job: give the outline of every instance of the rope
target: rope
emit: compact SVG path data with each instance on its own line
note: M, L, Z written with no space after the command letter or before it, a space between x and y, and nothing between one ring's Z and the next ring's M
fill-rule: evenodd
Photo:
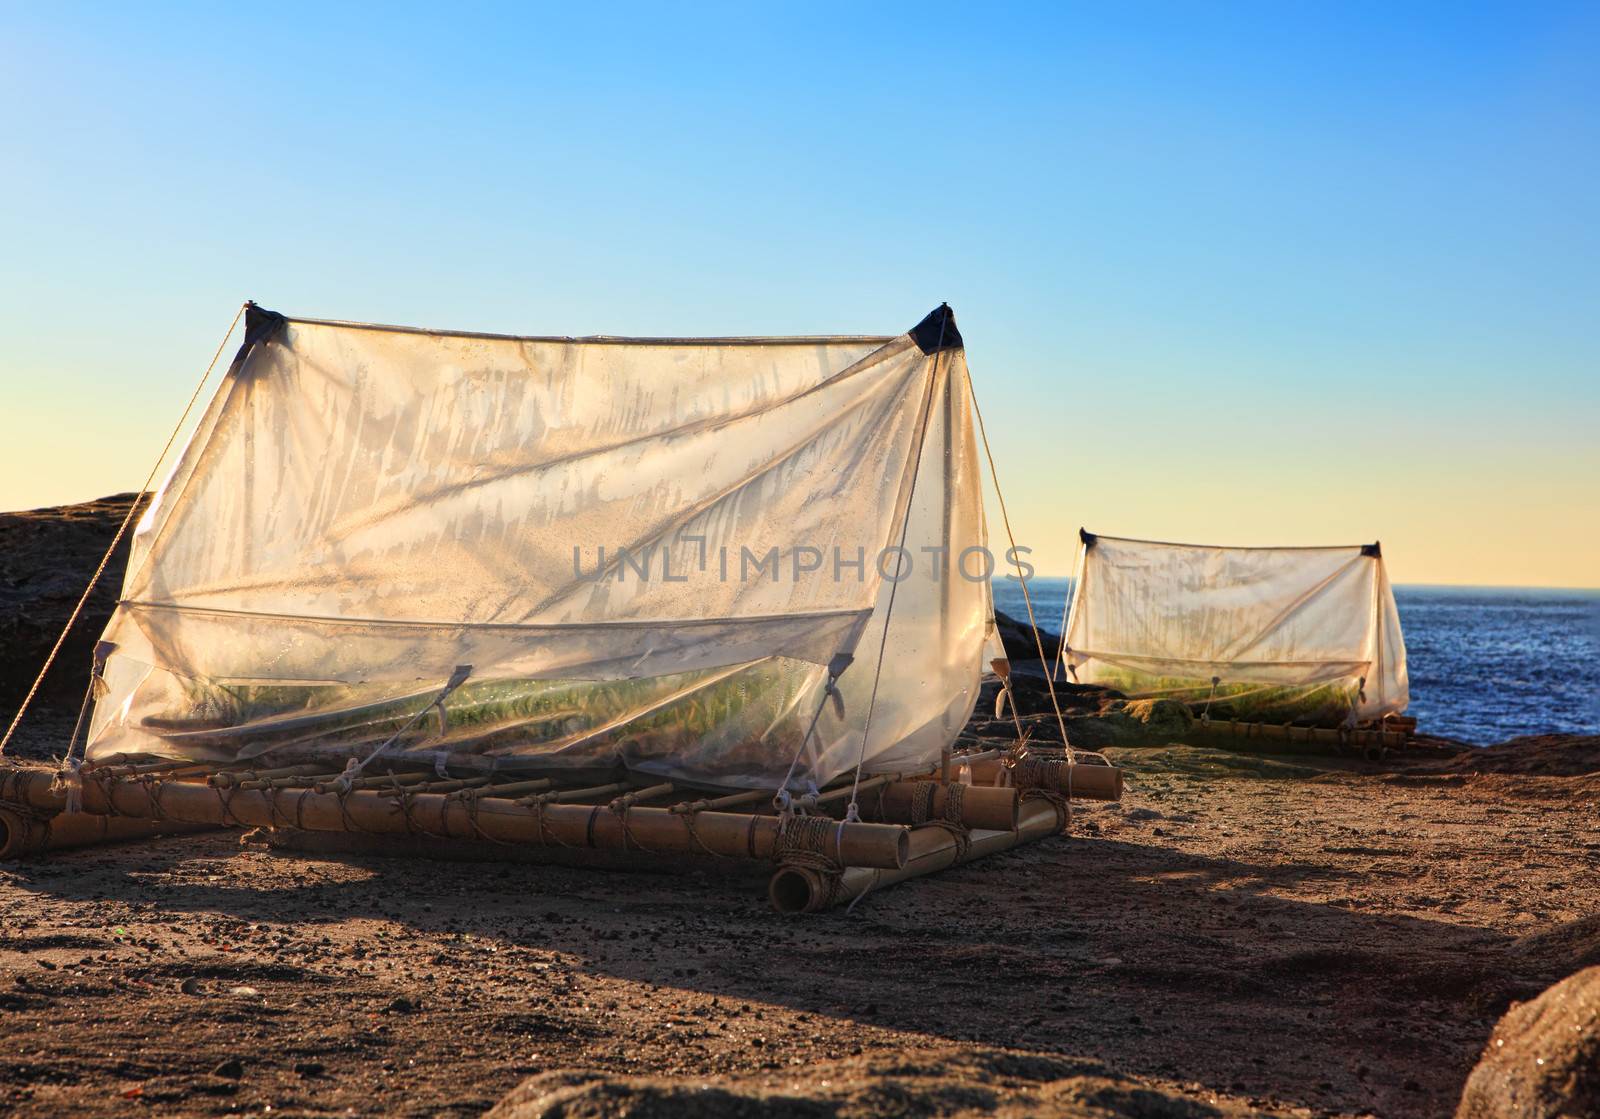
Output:
M781 821L774 845L774 860L785 865L804 866L834 874L842 872L843 868L839 861L827 853L828 843L833 834L836 821L826 816L792 816Z
M1051 789L1036 787L1023 790L1019 796L1019 801L1042 800L1051 804L1055 809L1058 820L1058 831L1064 831L1071 822L1071 807L1069 798Z
M1220 677L1215 675L1211 678L1210 685L1210 691L1206 700L1203 708L1199 716L1202 722L1209 722L1209 708L1215 698L1218 687L1220 683Z
M698 809L681 814L687 833L696 845L713 857L726 859L730 857L713 850L700 838L695 821Z
M212 786L218 796L221 820L225 826L244 827L245 825L235 817L231 810L232 789L226 790L220 786Z
M91 676L86 688L81 706L69 741L64 764L70 763L76 753L76 746L79 734L83 728L94 692L95 677Z
M858 797L862 768L865 761L876 700L878 694L889 629L900 579L891 580L889 594L868 706L865 714L861 745L855 770L850 800L846 809L845 822L854 822L860 819ZM917 443L911 462L912 468L905 513L902 523L896 558L904 556L915 492L937 378L943 340L950 317L948 313L942 317L938 342L935 348L923 416L918 428Z
M1037 650L1042 667L1046 667L1046 682L1063 743L1069 759L1074 755L1067 733L1065 723L1053 685L1052 675L1045 663L1046 659L1026 577L1016 556L1016 542L1009 520L1009 516L975 390L971 388L969 378L969 390L972 400L974 413L995 488L1007 537L1011 550L1009 554L1013 564L1017 569L1030 624L1033 630Z
M919 825L928 821L932 815L932 803L935 786L933 781L916 782L913 788L909 810L911 825Z
M458 665L447 682L438 694L387 739L358 763L352 758L348 761L345 769L334 781L335 790L342 796L352 790L354 781L366 767L415 726L431 711L436 707L441 711L441 733L446 721L444 702L470 675L472 666Z
M835 821L828 817L792 815L781 821L775 841L773 859L781 866L799 867L817 871L827 885L827 894L822 907L827 908L835 902L841 883L844 867L838 860L827 854L828 840L834 832Z
M830 698L837 698L842 704L842 697L836 686L838 677L854 658L846 657L836 657L829 667L826 683L817 708L809 725L798 746L787 773L774 797L774 805L779 813L788 813L792 811L793 801L788 789L801 758L817 726Z
M180 433L245 309L242 303L162 450L72 611L4 735L0 740L0 757L4 754L20 723L62 648L69 633L80 617L100 579L138 511L144 495L148 491L163 463Z

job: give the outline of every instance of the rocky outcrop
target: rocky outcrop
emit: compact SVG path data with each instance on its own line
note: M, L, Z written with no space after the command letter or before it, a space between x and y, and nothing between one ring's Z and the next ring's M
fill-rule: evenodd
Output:
M10 712L21 701L134 500L134 494L121 494L82 504L0 514L0 709ZM75 714L88 682L94 646L107 622L121 590L129 543L125 536L34 702L40 713L53 707Z
M628 1077L590 1070L557 1070L529 1078L488 1112L485 1119L610 1119L624 1116L669 1119L788 1117L795 1119L862 1119L885 1115L920 1117L1038 1116L1042 1119L1234 1119L1271 1114L1226 1101L1192 1099L1122 1077L1093 1061L974 1047L951 1047L904 1055L865 1057L791 1068L770 1076L692 1078Z
M997 610L994 614L997 629L1008 658L1014 663L1028 661L1038 663L1042 644L1046 664L1053 664L1059 654L1061 639L1059 635L1040 627L1035 638L1035 629L1024 619L1019 620Z
M1591 967L1567 978L1529 1002L1516 1005L1498 1023L1480 1061L1468 1079L1455 1119L1589 1119L1600 1114L1600 967Z

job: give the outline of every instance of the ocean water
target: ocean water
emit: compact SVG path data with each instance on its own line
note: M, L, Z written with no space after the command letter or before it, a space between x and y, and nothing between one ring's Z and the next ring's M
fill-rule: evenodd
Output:
M1484 745L1520 735L1555 733L1600 733L1600 591L1500 588L1399 586L1394 589L1407 651L1411 700L1408 713L1419 719L1419 731ZM1045 630L1057 631L1071 580L1042 578L1029 580L1037 617ZM995 580L995 607L1015 618L1027 618L1020 586L1014 579Z

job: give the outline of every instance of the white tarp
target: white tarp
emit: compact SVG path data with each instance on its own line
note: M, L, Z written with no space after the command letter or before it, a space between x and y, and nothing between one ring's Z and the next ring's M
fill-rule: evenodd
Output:
M1408 702L1406 659L1396 606L1378 546L1241 548L1188 545L1113 538L1084 532L1070 615L1065 626L1062 658L1076 680L1115 687L1131 694L1170 696L1201 704L1218 701L1240 718L1327 722L1364 721L1404 711Z
M961 549L985 544L965 356L946 308L909 333L890 337L665 340L559 339L457 334L285 318L252 309L246 342L172 475L137 528L121 602L104 636L111 648L88 751L213 759L329 752L363 756L434 698L458 666L471 666L465 683L393 750L583 766L617 763L691 779L753 785L783 776L819 706L830 660L859 653L841 680L843 715L827 704L798 773L822 782L855 766L892 574L903 567L870 737L868 770L936 759L971 713L991 614L987 581L951 577ZM890 552L905 532L908 560Z

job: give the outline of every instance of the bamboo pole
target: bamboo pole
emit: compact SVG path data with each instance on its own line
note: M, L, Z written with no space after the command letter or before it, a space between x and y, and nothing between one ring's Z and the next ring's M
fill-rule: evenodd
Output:
M1382 748L1403 746L1407 735L1401 730L1301 727L1287 725L1211 719L1195 722L1195 729L1202 733L1244 739L1258 738L1307 744L1319 744L1337 746L1374 746Z
M504 797L545 791L551 788L555 782L548 778L511 782L500 785L492 785L462 789L449 795L453 799L473 799L486 796Z
M206 783L214 788L224 789L234 787L265 787L255 783L283 778L329 776L330 772L327 766L315 764L298 765L255 771L225 771L212 774Z
M700 853L755 859L775 858L782 824L777 817L718 812L674 813L663 807L634 806L617 813L606 806L552 802L528 806L506 798L484 796L469 803L446 794L419 793L402 800L374 790L356 790L342 796L307 790L221 790L195 782L107 783L86 779L81 795L86 812L190 823L252 827L282 827L288 820L302 830L391 834L425 833L443 838L475 839L524 845ZM819 855L844 865L893 869L905 864L909 830L897 825L854 822L828 827ZM52 772L33 769L6 775L4 794L43 812L60 812L66 794L51 787Z
M1120 767L1082 763L1070 763L1065 760L1028 756L1007 765L1003 760L978 762L972 765L973 779L977 787L992 785L1001 775L1003 770L1008 770L1012 784L1021 789L1039 787L1076 799L1108 801L1120 800L1123 789L1123 771Z
M961 824L966 827L1008 831L1016 826L1018 817L1018 792L1015 788L979 786L962 786L960 797ZM929 795L922 791L930 784L934 788L928 806L928 820L943 819L949 802L951 785L943 782L917 781L897 781L885 785L882 794L882 819L887 822L913 824L927 822L913 818L913 809L919 797Z
M128 840L153 838L160 835L210 830L210 825L120 817L101 816L79 812L42 816L17 806L0 805L0 860L9 860L45 851L70 849Z
M193 763L177 761L164 761L152 763L119 765L104 763L83 766L86 772L93 772L96 776L122 778L158 774L168 778L193 776L215 773L219 767L212 763Z
M430 772L414 771L357 778L351 782L351 789L390 789L417 785L427 782L434 775ZM318 793L337 792L337 776L326 780L313 782L313 786Z
M672 806L670 811L676 814L693 813L708 810L722 810L771 800L773 796L771 789L758 789L714 798L682 803Z
M1062 815L1053 804L1038 800L1022 803L1017 828L1002 831L982 829L972 831L965 851L947 830L940 828L921 828L913 830L906 864L901 868L879 869L849 866L834 880L812 867L787 865L778 868L769 883L769 899L779 913L812 912L852 901L871 890L934 872L1058 833L1063 825Z
M523 798L518 802L525 804L545 804L568 803L581 800L606 797L626 792L635 787L626 782L616 782L602 785L572 789L565 789Z
M875 777L862 781L857 789L848 784L824 792L817 796L815 802L818 807L848 800L853 793L865 793L899 780L900 774L888 774Z

